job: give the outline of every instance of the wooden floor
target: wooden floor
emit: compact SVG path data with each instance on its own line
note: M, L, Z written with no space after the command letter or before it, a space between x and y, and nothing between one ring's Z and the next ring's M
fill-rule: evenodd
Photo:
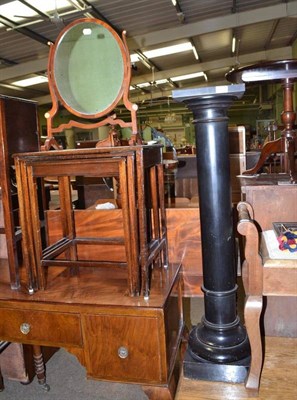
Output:
M258 400L297 400L297 339L276 337L266 338L266 354L262 376L260 390ZM243 384L229 384L218 382L194 381L182 377L180 381L175 400L242 400L254 398L248 396Z

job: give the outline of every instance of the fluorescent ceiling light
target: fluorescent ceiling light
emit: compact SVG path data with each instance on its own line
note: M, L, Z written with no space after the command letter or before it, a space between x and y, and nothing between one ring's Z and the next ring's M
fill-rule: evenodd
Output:
M142 82L144 83L140 83L136 85L137 87L141 88L150 86L150 83L148 82Z
M168 83L168 81L165 77L165 79L156 80L156 84L163 84Z
M63 8L66 8L70 6L71 5L69 1L67 0L48 0L44 1L36 0L27 0L27 2L43 12L47 12L56 10L56 8L59 10Z
M139 57L138 54L134 53L130 55L130 59L131 63L134 63L139 61Z
M170 77L171 81L178 81L200 77L204 77L204 78L207 82L207 75L203 72L198 72L196 73L195 73L179 76L171 78ZM165 79L156 80L155 82L158 86L158 84L162 84L171 83L167 80L169 79L164 78ZM151 85L151 83L149 82L145 82L135 85L139 88L147 87Z
M235 36L233 36L232 41L232 53L236 52L235 51L236 44L236 40Z
M26 20L27 17L33 17L38 15L34 10L19 1L15 0L15 1L10 2L0 6L0 14L9 19L15 22ZM28 4L32 5L34 7L44 13L47 13L55 11L57 6L58 11L63 8L70 7L69 0L49 0L45 1L35 0L27 0Z
M173 82L178 81L184 80L191 79L199 77L203 77L205 78L206 76L204 72L199 72L195 73L184 75L173 77L171 79Z
M19 21L23 19L24 18L19 17L20 15L26 17L31 17L37 15L34 11L18 1L13 1L11 2L0 6L0 14L4 16L13 21Z
M143 51L143 54L148 58L154 58L182 52L192 50L192 45L190 42L187 42L176 45L174 45L156 49L153 50Z
M24 91L24 89L20 87L16 87L12 85L3 83L0 83L0 86L8 89L20 91L20 92Z
M156 79L155 84L159 85L157 84L164 84L169 83L168 80L169 79L164 78L164 79L157 80ZM144 83L140 83L136 85L139 88L147 87L151 85L151 83L149 82L142 82Z
M34 85L48 82L48 78L44 76L40 75L41 76L37 76L21 80L13 82L11 84L16 86L23 87L27 87L32 86Z
M194 55L194 56L197 61L199 58L197 51L194 45L193 44L192 48Z
M171 0L174 7L175 6L177 5L177 0Z
M198 60L199 58L196 48L193 46L191 42L185 42L180 44L179 44L156 49L153 50L143 51L143 55L149 59L178 53L192 50L196 59ZM131 63L136 63L134 62L142 61L141 60L138 54L134 53L130 55L130 59Z

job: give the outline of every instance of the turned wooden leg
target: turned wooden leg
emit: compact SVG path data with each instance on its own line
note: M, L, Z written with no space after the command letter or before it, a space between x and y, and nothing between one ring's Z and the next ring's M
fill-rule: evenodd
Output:
M161 237L165 238L165 243L162 251L163 259L163 264L164 268L168 268L169 264L168 247L167 235L166 216L165 204L164 185L164 169L162 164L158 164L157 167L159 194L160 219L161 221Z
M43 386L44 391L49 391L50 387L46 382L45 367L43 359L42 351L41 350L41 346L35 345L33 345L33 357L35 369L35 371L38 381L39 384Z
M263 358L262 342L261 338L260 325L259 323L263 305L263 296L248 296L246 301L244 313L245 321L247 332L249 338L251 349L251 363L248 375L245 384L246 389L253 391L257 393L259 389L260 377L262 368Z

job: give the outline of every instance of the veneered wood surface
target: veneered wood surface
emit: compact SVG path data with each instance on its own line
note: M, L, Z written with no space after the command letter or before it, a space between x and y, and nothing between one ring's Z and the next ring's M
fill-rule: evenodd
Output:
M0 307L7 307L7 300L14 302L14 306L18 304L24 310L30 310L39 309L42 303L42 309L49 311L76 312L89 306L100 309L102 305L111 313L116 313L120 307L122 313L132 315L139 309L143 313L147 315L154 315L152 308L162 308L171 289L171 282L175 281L179 273L180 265L170 263L168 270L158 268L154 268L152 275L151 286L151 292L155 294L150 297L149 301L145 301L142 296L138 296L132 297L128 295L127 288L127 276L126 272L118 269L95 268L89 267L79 270L77 274L73 274L68 268L58 267L49 268L47 290L40 290L29 296L24 285L24 278L22 273L21 276L22 289L19 291L11 291L9 284L9 279L6 260L0 260ZM124 305L126 309L122 310Z
M190 296L201 295L200 289L202 278L202 265L200 225L199 208L166 208L169 261L172 263L182 264L183 284L183 295ZM75 214L76 235L82 237L107 237L105 238L118 237L123 238L122 212L120 209L110 210L91 210L75 210ZM112 245L108 246L98 246L82 245L78 247L78 254L81 259L94 259L99 256L102 258L107 257L111 260L120 261L125 261L124 247ZM62 237L61 233L60 211L56 210L47 211L48 230L50 234L50 244Z
M36 344L40 342L45 345L53 343L57 346L69 345L74 346L82 346L82 336L80 326L79 314L63 313L56 313L28 310L17 310L9 308L0 307L0 338L4 340ZM23 323L29 324L30 330L28 334L23 334L20 328Z
M106 315L98 316L89 315L84 317L84 323L88 336L87 349L90 359L90 375L98 378L113 379L130 382L136 381L151 382L159 382L162 380L161 369L161 356L159 339L158 334L158 318L143 318L135 316L126 317L121 315L113 316ZM118 351L121 346L125 347L128 352L127 358L123 359L118 356Z
M202 274L201 242L200 221L199 208L166 208L169 252L169 259L173 262L181 262L183 266L183 274L188 275L193 275L197 276Z

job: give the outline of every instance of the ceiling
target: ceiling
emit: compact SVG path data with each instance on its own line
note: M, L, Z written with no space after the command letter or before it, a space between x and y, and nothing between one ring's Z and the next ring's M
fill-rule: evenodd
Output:
M37 75L46 75L49 47L47 43L55 41L62 28L75 19L90 16L104 20L120 33L126 29L129 49L131 54L138 53L141 57L147 50L188 42L193 46L190 50L162 57L146 58L144 62L139 61L133 64L130 98L133 102L156 101L168 98L174 88L182 88L226 84L225 73L235 66L242 66L266 60L292 59L292 46L297 38L297 0L161 0L55 0L51 1L25 0L0 0L0 94L37 100L41 105L51 103L47 83L24 88L16 86L15 81ZM203 72L202 76L184 80L175 79L181 75ZM232 37L236 37L236 49L232 52ZM195 58L193 47L197 50L200 59ZM146 82L148 86L140 88L141 84ZM47 11L43 11L46 3Z

